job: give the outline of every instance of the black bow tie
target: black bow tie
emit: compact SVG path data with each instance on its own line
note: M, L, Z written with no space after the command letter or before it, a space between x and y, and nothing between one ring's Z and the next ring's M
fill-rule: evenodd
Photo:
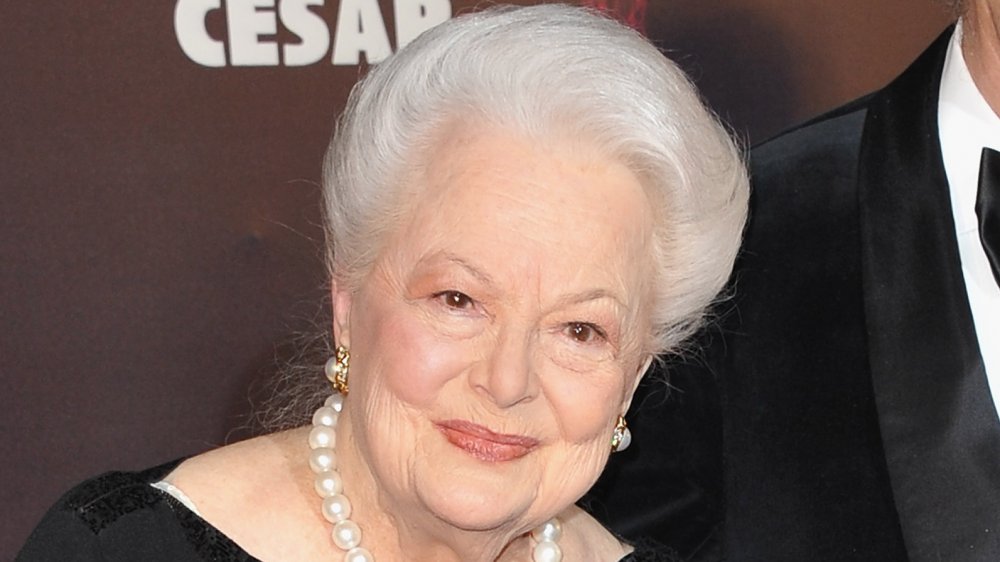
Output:
M981 158L978 192L975 208L979 223L979 230L980 238L990 263L995 280L1000 285L1000 152L989 148L983 148Z

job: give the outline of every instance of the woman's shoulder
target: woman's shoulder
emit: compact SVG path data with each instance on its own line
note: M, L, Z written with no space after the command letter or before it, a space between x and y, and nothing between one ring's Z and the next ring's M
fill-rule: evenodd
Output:
M264 559L285 559L308 560L320 558L329 533L320 513L320 501L312 485L314 477L308 465L308 427L261 436L216 449L186 460L165 477L165 482L180 491L206 522L224 534L246 551Z
M615 535L591 515L577 506L573 506L560 514L564 527L564 537L568 539L565 545L566 559L593 560L613 560L617 562L680 562L674 551L650 539L641 539L637 541L627 541Z
M222 446L188 458L173 469L164 479L189 493L195 492L198 487L202 486L206 488L205 492L218 491L225 491L231 487L243 485L254 487L258 486L260 480L274 478L278 475L285 476L287 472L289 457L293 455L300 442L305 444L305 439L298 437L302 430L290 430L282 432L264 435Z
M254 515L271 511L286 512L290 503L300 502L303 495L301 482L311 482L312 478L306 462L308 450L303 430L296 429L253 438L224 446L184 460L164 477L164 481L182 492L209 522L225 524L230 517L242 523L253 519Z

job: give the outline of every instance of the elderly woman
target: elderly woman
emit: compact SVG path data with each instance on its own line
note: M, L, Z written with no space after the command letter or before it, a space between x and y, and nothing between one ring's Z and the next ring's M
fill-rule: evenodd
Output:
M518 9L495 9L455 19L428 32L369 73L354 90L327 154L324 182L336 352L325 368L336 393L318 397L312 425L241 442L143 473L106 475L76 488L51 510L22 553L22 559L197 560L201 559L454 561L603 561L666 559L668 555L647 545L626 545L574 504L594 483L612 452L628 446L629 433L623 418L637 384L656 354L673 351L694 330L730 273L746 212L747 184L739 153L679 69L634 31L581 8L544 5Z

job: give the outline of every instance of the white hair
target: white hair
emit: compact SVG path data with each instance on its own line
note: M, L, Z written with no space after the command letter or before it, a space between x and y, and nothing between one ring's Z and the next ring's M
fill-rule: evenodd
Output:
M500 7L458 17L431 29L371 70L353 89L326 156L324 170L328 263L334 281L353 290L360 285L378 256L386 234L398 225L406 204L400 197L402 178L432 146L442 127L458 119L501 126L533 138L581 138L628 167L638 177L654 206L656 224L652 246L654 308L650 311L653 329L644 342L646 353L671 352L700 325L707 309L729 278L747 213L748 182L741 154L725 129L704 105L684 73L636 31L590 10L563 5L545 4L522 8Z

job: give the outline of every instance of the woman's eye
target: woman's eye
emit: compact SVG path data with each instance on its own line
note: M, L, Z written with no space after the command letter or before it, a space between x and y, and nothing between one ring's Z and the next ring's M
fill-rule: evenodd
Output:
M471 298L463 293L456 291L444 291L435 295L435 297L445 304L447 307L459 310L466 310L474 307L474 302Z
M575 322L569 324L566 329L569 336L577 342L589 344L594 343L600 340L605 340L606 336L603 330L592 324L581 322Z

